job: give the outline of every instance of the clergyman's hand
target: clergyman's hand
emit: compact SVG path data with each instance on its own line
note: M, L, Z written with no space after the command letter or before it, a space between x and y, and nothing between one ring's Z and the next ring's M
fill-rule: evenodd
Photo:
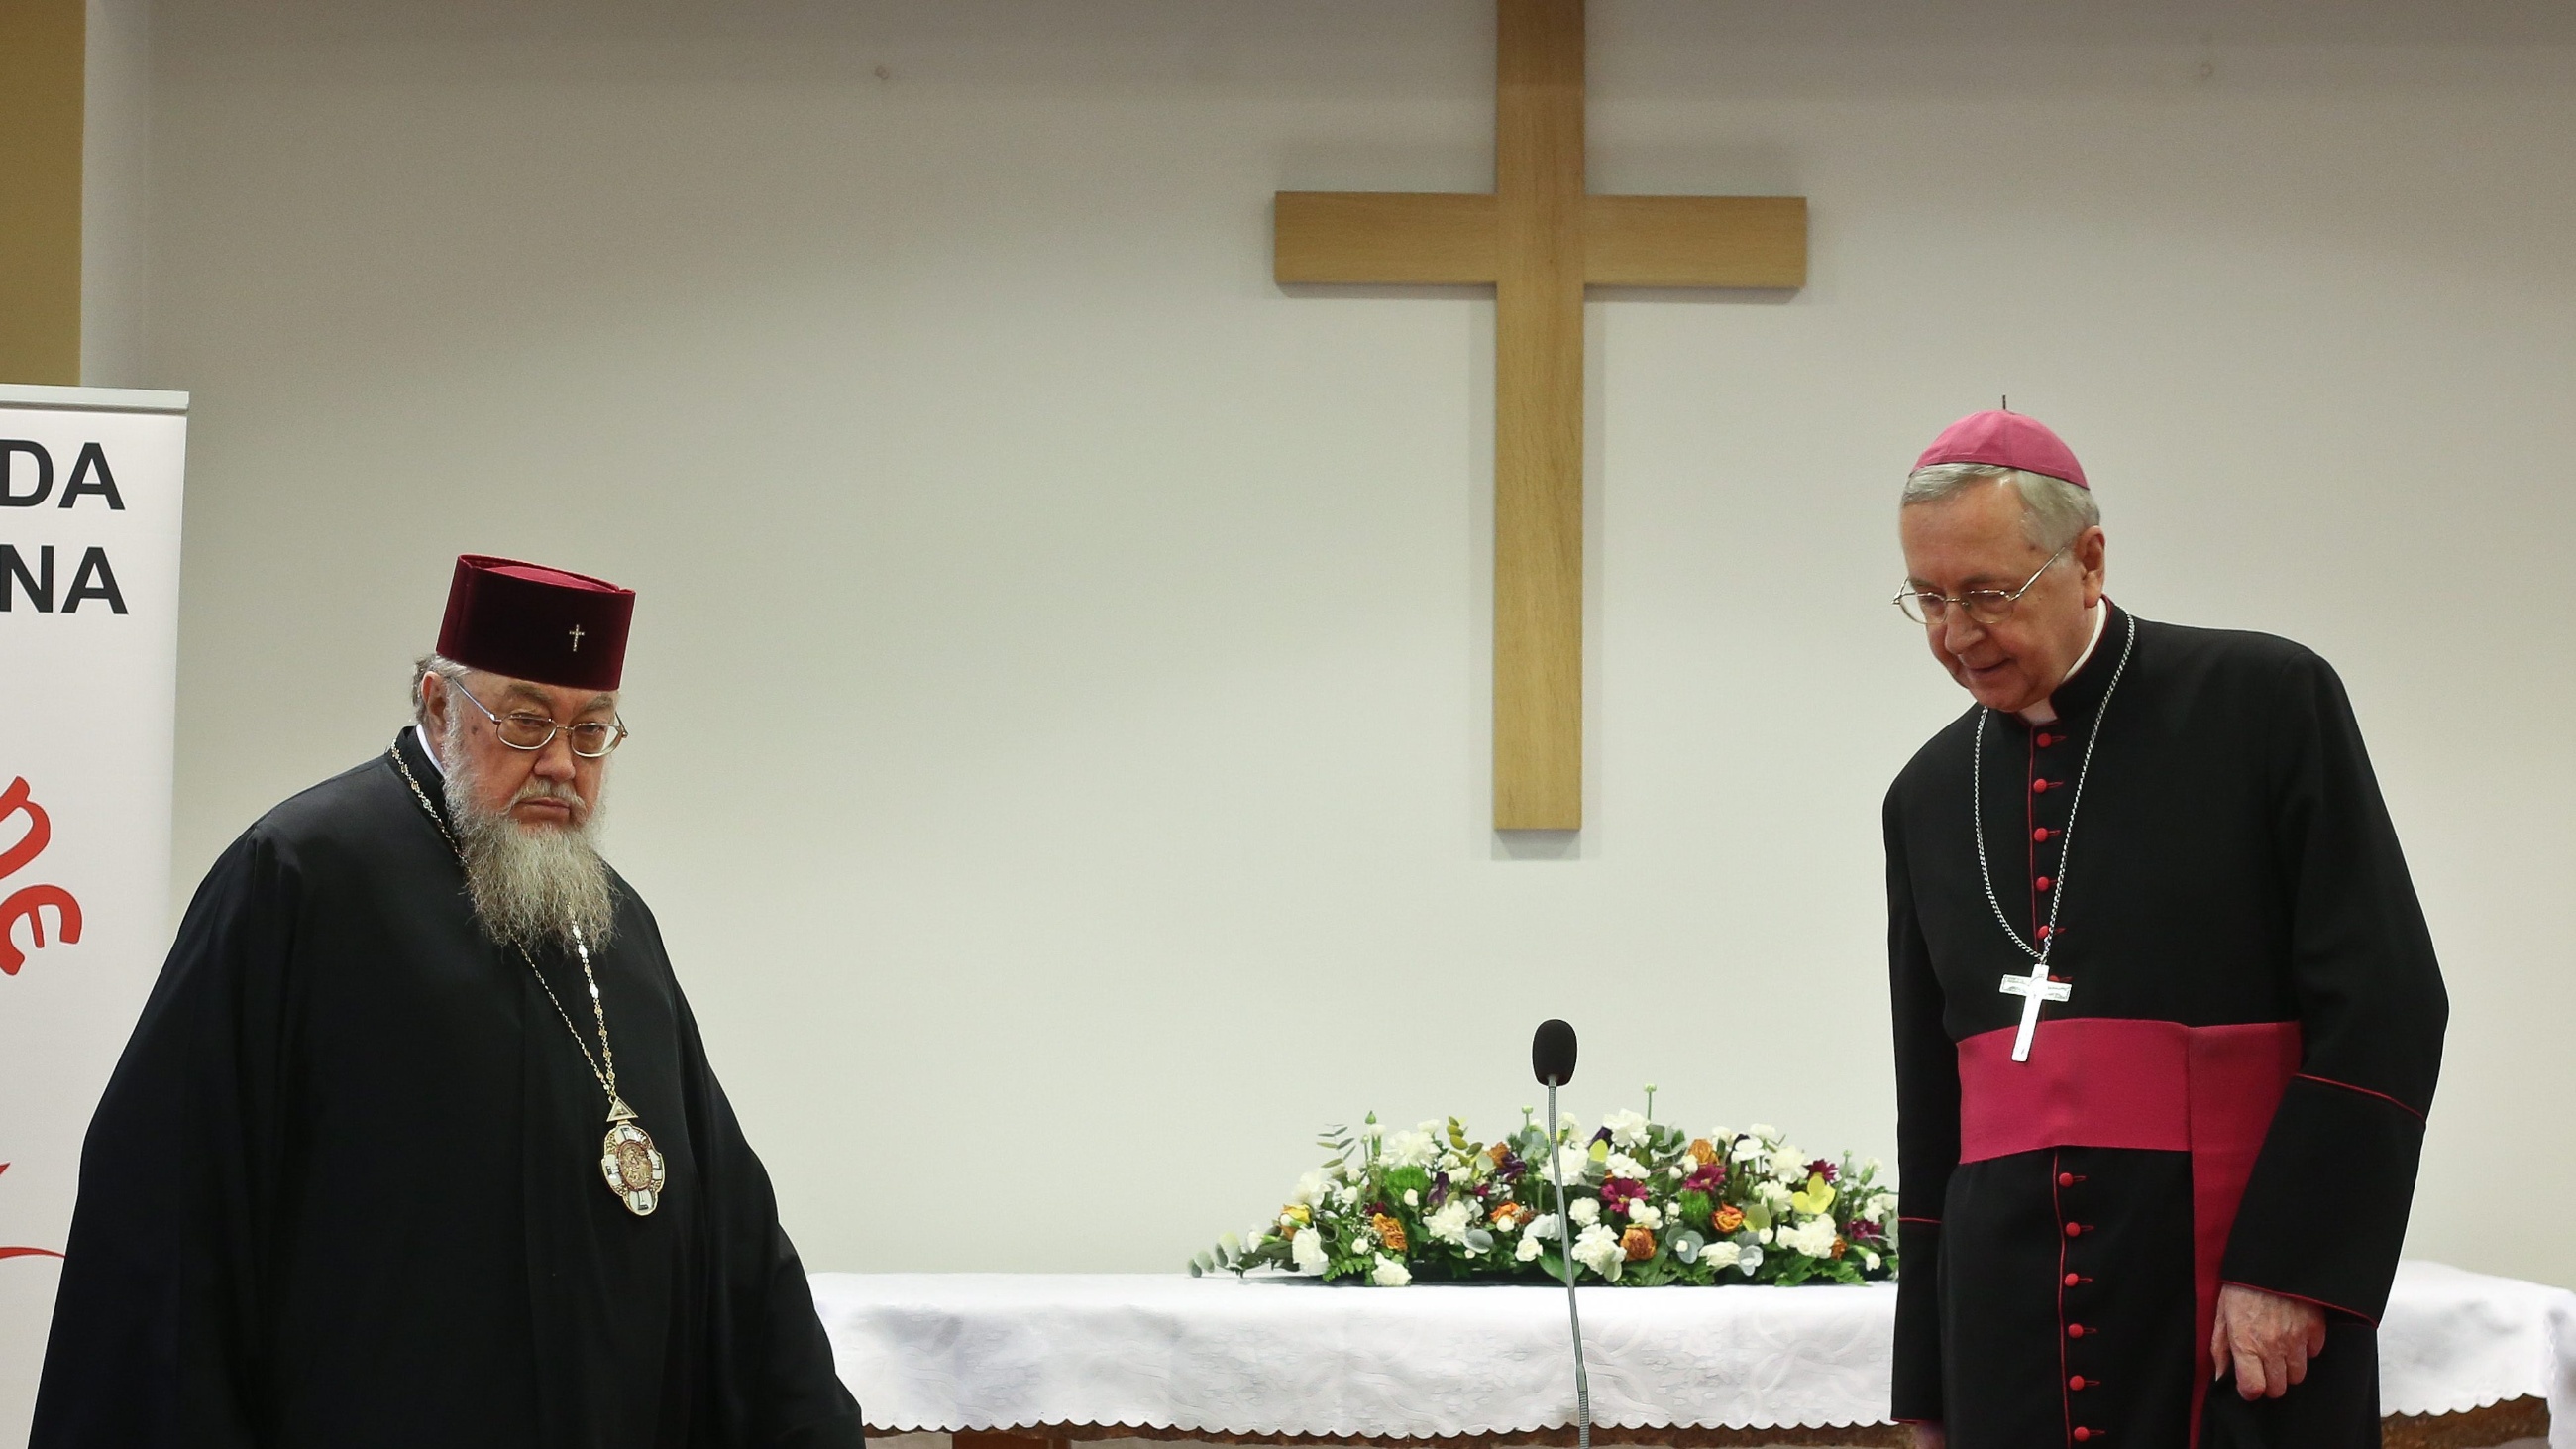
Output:
M1946 1432L1943 1424L1938 1422L1919 1422L1911 1425L1913 1449L1946 1449Z
M2310 1360L2323 1351L2327 1333L2324 1311L2313 1304L2230 1283L2221 1287L2210 1346L2216 1377L2224 1377L2232 1359L2238 1395L2246 1400L2282 1397L2290 1387L2304 1381Z

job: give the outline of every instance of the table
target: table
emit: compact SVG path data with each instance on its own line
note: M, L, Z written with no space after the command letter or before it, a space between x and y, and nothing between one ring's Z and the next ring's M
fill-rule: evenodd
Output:
M1274 1442L1399 1442L1463 1436L1494 1441L1568 1441L1574 1404L1563 1291L1552 1287L1427 1285L1391 1290L1183 1275L819 1274L811 1281L841 1371L876 1431L1023 1435L1043 1439L1137 1437ZM1886 1422L1894 1287L1585 1288L1581 1294L1596 1434L1605 1442L1709 1446L1760 1443L1902 1443ZM2381 1336L2383 1409L2393 1416L2389 1442L2485 1444L2546 1432L2554 1449L2576 1449L2576 1293L2422 1261L2402 1264Z

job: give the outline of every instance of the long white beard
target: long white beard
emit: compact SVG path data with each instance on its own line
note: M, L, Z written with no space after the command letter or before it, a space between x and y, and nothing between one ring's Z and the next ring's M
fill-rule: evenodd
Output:
M576 935L593 950L604 947L613 935L615 904L609 868L594 846L604 818L595 800L581 825L524 827L509 817L507 806L495 813L479 805L479 783L459 729L452 726L443 745L444 797L457 833L470 902L485 931L498 941L532 952L548 947L571 951ZM511 801L548 796L583 804L571 789L531 777Z

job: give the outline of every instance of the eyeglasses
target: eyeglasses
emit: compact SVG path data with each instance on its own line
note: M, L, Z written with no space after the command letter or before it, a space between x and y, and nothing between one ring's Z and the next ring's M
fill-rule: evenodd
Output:
M1897 593L1892 601L1913 622L1926 625L1942 623L1951 607L1964 608L1970 618L1983 626L1999 623L2009 616L2020 598L2070 549L2071 544L2057 550L2019 587L2013 590L1979 589L1952 596L1930 590L1910 589Z
M449 678L447 684L490 718L502 743L513 749L533 752L549 746L559 732L565 734L572 754L585 759L601 759L613 752L629 734L621 719L613 723L585 722L565 726L548 716L525 712L496 715L457 680Z

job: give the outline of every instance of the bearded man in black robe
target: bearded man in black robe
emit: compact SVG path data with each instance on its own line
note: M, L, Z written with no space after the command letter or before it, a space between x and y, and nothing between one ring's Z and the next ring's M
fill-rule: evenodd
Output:
M863 1439L765 1176L715 1078L649 910L593 849L608 755L625 736L617 699L633 594L603 581L497 558L460 558L438 646L415 673L415 721L385 753L281 804L234 842L204 880L92 1124L32 1433L33 1449L211 1449L352 1446L848 1449Z
M2106 1443L2116 1449L2352 1449L2379 1444L2377 1331L2403 1236L2448 1008L2426 927L2343 686L2323 659L2286 639L2144 622L2104 596L2105 539L2083 470L2060 438L2028 418L1995 411L1954 424L1916 464L1899 515L1909 579L1898 602L1924 628L1933 656L1977 701L1916 754L1885 801L1904 1250L1892 1402L1920 1445L1983 1449Z

